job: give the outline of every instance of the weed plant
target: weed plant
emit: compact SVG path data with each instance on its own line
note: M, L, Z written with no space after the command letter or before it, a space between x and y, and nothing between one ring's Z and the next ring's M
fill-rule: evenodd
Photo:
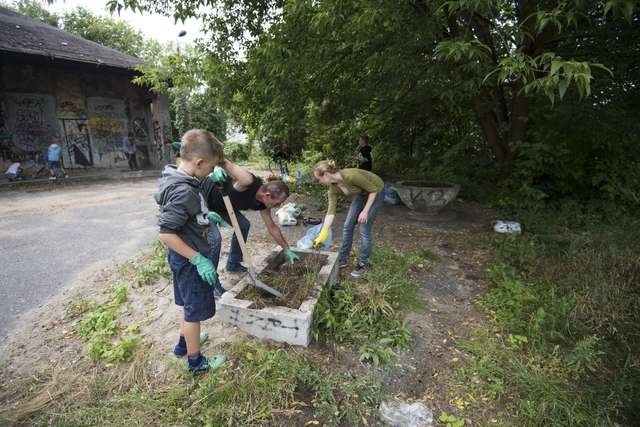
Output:
M605 215L573 205L560 210L563 214L551 216L522 216L528 232L519 236L494 236L486 242L495 251L495 260L488 277L493 287L480 301L490 320L491 327L479 331L463 346L469 355L466 367L461 370L461 378L468 384L478 383L475 392L485 397L503 399L522 425L637 425L640 421L640 267L640 224L637 219L616 217L614 222L608 221Z
M381 388L371 377L360 375L356 377L347 371L327 370L312 362L301 354L252 342L239 342L224 347L228 359L223 367L214 372L198 377L185 372L164 383L155 383L153 368L158 363L147 359L140 359L141 375L130 377L125 388L117 389L108 385L123 381L126 371L119 371L118 377L106 372L95 372L77 389L85 389L92 384L102 384L89 392L64 394L65 400L57 402L57 407L44 407L38 413L22 420L39 425L99 425L110 426L133 425L208 425L222 426L275 425L303 425L310 420L320 425L334 426L343 425L357 425L374 421L381 396Z
M336 289L325 289L314 312L314 335L316 339L330 340L356 347L361 361L368 361L376 365L388 363L393 359L395 348L408 348L412 339L410 329L402 317L402 310L421 308L422 304L417 287L410 274L410 268L422 259L415 254L404 254L385 248L375 248L373 259L373 268L365 279L357 282L345 281Z
M111 287L109 300L103 303L99 303L95 301L89 303L88 308L84 313L84 319L79 323L78 334L87 341L84 348L85 352L90 359L95 360L101 359L109 362L125 362L130 360L134 350L141 340L136 337L125 337L119 336L130 331L122 331L118 318L121 312L121 307L127 300L127 291L123 285Z
M171 272L167 258L167 249L161 242L157 241L152 246L151 253L142 257L141 259L134 261L128 261L119 266L119 272L126 280L131 282L136 287L148 285L155 282L160 278L165 278L169 280L171 277Z

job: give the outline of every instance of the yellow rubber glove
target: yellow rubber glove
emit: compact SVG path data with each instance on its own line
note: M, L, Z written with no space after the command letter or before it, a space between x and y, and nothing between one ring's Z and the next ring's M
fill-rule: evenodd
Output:
M313 241L313 246L316 248L320 247L327 239L329 235L329 231L328 228L323 227L318 235Z

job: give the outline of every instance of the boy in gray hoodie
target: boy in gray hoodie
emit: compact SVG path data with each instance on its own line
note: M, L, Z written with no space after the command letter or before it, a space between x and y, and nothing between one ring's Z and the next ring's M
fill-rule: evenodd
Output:
M168 258L173 277L175 303L182 308L180 319L179 341L174 349L174 354L179 357L187 355L188 369L193 373L200 373L206 371L224 360L221 356L210 363L200 351L200 322L213 317L215 313L213 285L217 280L216 268L205 255L210 249L206 237L209 226L209 214L200 186L200 180L206 178L216 165L224 162L223 146L210 131L193 129L186 132L182 138L180 153L182 160L180 166L168 165L164 168L155 199L160 208L159 224L160 228L159 238L168 248Z

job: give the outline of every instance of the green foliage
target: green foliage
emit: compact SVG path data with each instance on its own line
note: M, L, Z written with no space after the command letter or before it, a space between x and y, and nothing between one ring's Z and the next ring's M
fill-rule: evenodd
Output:
M166 46L147 56L147 61L138 67L141 74L132 79L134 83L148 87L154 92L166 94L169 98L171 111L177 139L188 130L194 128L200 128L209 130L215 134L218 139L222 140L226 139L227 115L221 107L222 100L216 88L209 85L203 78L206 67L206 58L202 47L187 46L175 52L172 47Z
M583 199L606 198L635 207L640 203L639 188L637 129L637 88L640 77L635 62L639 32L637 9L634 0L615 0L595 2L557 2L517 4L497 1L444 0L418 3L292 0L284 3L222 0L189 2L146 0L110 0L112 11L125 7L151 10L183 19L192 15L202 19L210 32L202 74L207 86L214 89L220 108L245 125L252 137L282 140L294 156L309 148L351 166L358 132L367 132L374 148L374 169L392 178L449 179L463 184L463 196L481 198L488 189L507 206L524 208L527 200L539 206L564 195L578 193ZM206 5L216 10L214 15L198 7Z
M408 348L412 339L410 329L399 313L403 310L421 308L421 303L416 285L413 281L409 272L411 266L417 263L418 257L413 254L399 254L388 249L378 248L374 252L373 268L366 281L341 283L338 289L324 291L314 311L314 335L317 340L321 337L358 347L360 361L371 361L375 366L389 363L394 355L392 348Z
M160 242L156 241L153 245L150 254L137 261L128 261L119 266L119 273L131 282L134 287L145 286L155 282L160 278L164 278L168 280L171 278L171 271L168 263L166 247Z
M465 423L463 422L465 421L458 418L454 415L444 412L438 417L439 421L443 423L446 427L463 427Z
M127 300L127 292L124 286L120 285L111 288L111 299L104 303L90 302L84 311L85 315L78 327L78 334L87 340L84 350L88 357L94 360L104 360L108 362L125 362L130 360L136 347L140 343L140 339L136 337L115 339L121 330L118 318L121 311L121 307ZM126 332L135 332L130 327Z
M209 376L199 383L192 398L202 404L193 407L185 414L187 418L195 419L204 424L246 425L264 423L275 419L277 412L284 412L295 403L296 392L307 389L313 397L314 416L323 420L323 424L334 425L359 423L364 415L368 417L374 414L380 398L379 386L366 377L354 382L349 375L349 380L345 382L347 374L331 374L314 367L302 356L280 349L271 349L262 345L247 342L233 344L229 349L229 354L237 363L236 368L225 368L221 372Z
M43 416L38 419L56 425L118 425L129 424L166 425L297 425L308 420L317 420L319 424L330 426L362 424L363 419L374 419L381 396L381 386L367 375L356 375L351 372L329 371L297 353L250 342L238 342L223 348L228 360L220 369L195 379L190 374L172 379L172 384L160 384L147 382L154 375L150 369L148 376L120 392L98 394L91 404L73 399L47 417ZM104 373L97 378L98 382L113 380Z
M10 6L22 14L54 27L58 27L60 18L60 16L55 13L48 11L42 4L42 3L36 0L17 0Z
M85 8L79 7L69 12L66 12L62 19L62 26L64 30L78 35L84 38L115 49L122 52L138 57L142 57L145 49L145 40L141 32L135 29L125 22L111 18L97 16Z
M225 156L229 158L234 162L239 161L248 161L251 156L251 144L227 143L225 146Z
M518 415L520 422L550 425L610 425L614 423L633 424L637 423L640 372L638 368L640 295L636 285L640 277L640 254L635 243L638 238L638 221L634 218L618 215L609 219L602 211L566 204L554 216L537 213L521 214L528 227L524 235L516 236L494 236L490 243L496 253L496 261L489 275L493 287L480 301L492 322L490 328L479 331L463 346L470 356L460 374L480 396L505 399L512 415Z

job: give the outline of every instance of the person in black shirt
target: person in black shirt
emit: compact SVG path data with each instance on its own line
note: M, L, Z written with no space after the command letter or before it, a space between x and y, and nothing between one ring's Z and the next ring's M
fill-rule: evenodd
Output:
M284 254L288 261L292 263L300 259L290 248L279 227L273 220L270 209L278 207L289 197L289 189L283 181L273 181L265 183L258 177L226 159L224 163L218 167L201 184L208 209L218 213L227 224L231 223L218 185L223 187L233 206L242 234L246 241L251 222L240 212L246 210L258 210L269 233L280 246L285 250ZM241 263L243 259L239 244L234 234L232 241L225 269L229 272L247 272L246 268ZM209 233L209 241L211 249L210 258L216 266L219 261L221 245L221 238L220 233L216 225L211 225Z
M372 149L369 143L367 135L363 134L359 135L358 143L359 147L357 156L358 168L370 171L372 170L372 158L371 153Z

